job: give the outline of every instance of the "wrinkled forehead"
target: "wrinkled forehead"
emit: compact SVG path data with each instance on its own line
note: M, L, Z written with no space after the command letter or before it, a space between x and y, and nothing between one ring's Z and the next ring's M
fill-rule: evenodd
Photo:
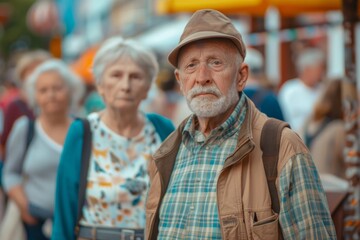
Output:
M231 40L223 38L212 38L210 39L204 39L192 42L184 46L179 50L178 59L179 64L180 64L182 59L185 59L190 57L194 54L196 50L202 50L203 54L207 53L211 55L212 54L220 53L224 54L235 53L232 55L230 54L229 57L234 56L236 55L234 54L239 54L240 56L240 53L236 46Z

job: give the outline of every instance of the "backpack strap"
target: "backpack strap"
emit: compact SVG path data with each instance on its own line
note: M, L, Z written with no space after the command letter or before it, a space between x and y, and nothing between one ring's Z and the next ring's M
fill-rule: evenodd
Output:
M262 158L266 176L267 178L268 186L271 197L272 207L273 211L279 214L280 210L280 204L277 189L276 187L277 169L279 157L279 151L282 132L285 127L290 127L288 123L273 118L269 118L265 123L262 130L261 135L260 145L262 152ZM281 229L279 229L279 239L283 239Z
M34 136L35 126L35 121L29 118L27 133L26 141L26 145L25 152L27 151L32 140Z
M82 150L80 178L78 196L77 218L75 230L76 235L78 235L79 230L80 226L79 225L82 215L82 209L84 205L86 192L87 178L91 152L92 144L92 135L89 121L86 119L78 119L82 122L83 126L84 133L83 134L83 141Z
M26 136L26 143L25 147L21 161L21 169L20 174L22 174L23 170L24 163L27 152L32 140L34 136L35 128L35 121L29 118L28 119L27 131Z

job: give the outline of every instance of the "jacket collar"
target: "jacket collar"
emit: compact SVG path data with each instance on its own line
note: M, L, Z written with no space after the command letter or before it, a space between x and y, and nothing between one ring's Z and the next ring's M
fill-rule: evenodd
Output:
M236 163L242 159L246 155L253 150L255 145L253 141L252 126L252 121L255 107L250 100L246 97L246 100L247 110L245 118L240 128L239 133L237 146L236 146L235 150L232 155L228 157L225 163L223 168L225 168Z

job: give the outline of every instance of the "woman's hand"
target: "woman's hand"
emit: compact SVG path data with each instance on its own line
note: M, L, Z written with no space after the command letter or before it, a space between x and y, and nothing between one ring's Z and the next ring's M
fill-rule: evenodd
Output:
M8 193L9 197L13 200L14 200L17 205L19 208L21 215L22 220L26 223L30 225L33 225L37 223L37 221L34 217L29 214L28 209L28 201L26 196L21 185L19 185L10 189L10 190Z
M25 211L21 211L21 217L24 222L29 225L33 225L37 224L37 219L30 215L27 210L23 210Z

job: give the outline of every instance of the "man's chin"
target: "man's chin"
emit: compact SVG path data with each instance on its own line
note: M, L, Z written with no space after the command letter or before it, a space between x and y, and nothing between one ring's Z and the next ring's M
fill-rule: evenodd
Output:
M223 113L224 111L224 109L220 108L215 109L208 106L200 106L193 107L189 106L191 111L198 117L204 118L208 118L215 117Z
M196 101L215 101L219 98L215 95L213 94L200 94L202 95L197 95L192 98L191 101L195 100Z

